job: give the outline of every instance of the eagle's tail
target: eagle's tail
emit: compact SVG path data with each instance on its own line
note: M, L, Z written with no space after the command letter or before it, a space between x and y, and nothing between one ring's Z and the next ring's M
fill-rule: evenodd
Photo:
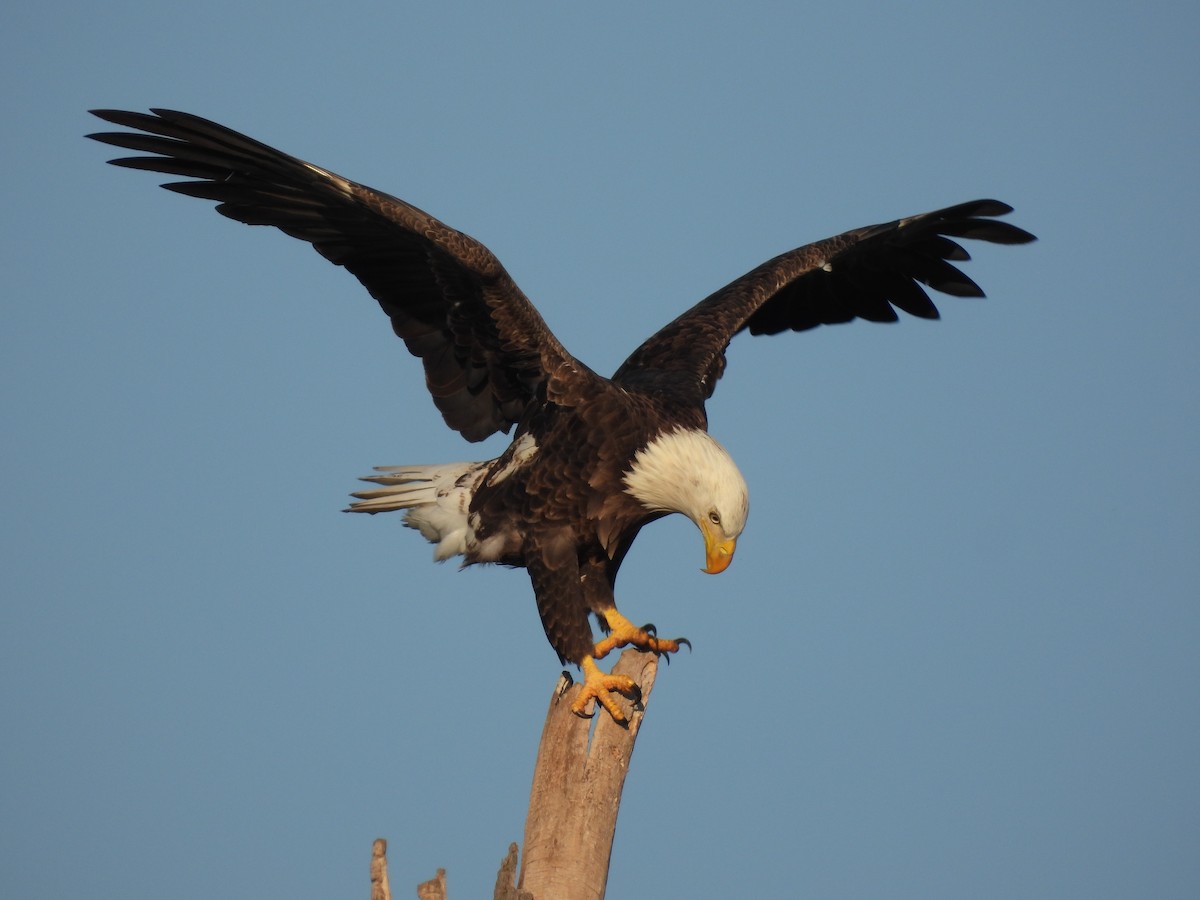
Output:
M436 544L435 559L442 560L465 553L470 530L469 513L471 498L493 461L410 466L376 467L377 474L360 479L383 486L351 494L357 499L345 511L371 514L406 509L405 524L418 530L430 542Z
M463 477L484 464L469 462L436 465L375 467L378 474L364 477L359 480L386 486L382 488L356 492L351 495L357 499L345 511L354 512L374 513L414 508L437 503L439 496L448 494Z

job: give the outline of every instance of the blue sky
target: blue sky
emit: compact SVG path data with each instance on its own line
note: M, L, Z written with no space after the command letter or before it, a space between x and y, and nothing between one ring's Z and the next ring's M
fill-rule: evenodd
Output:
M0 896L365 897L371 839L386 836L397 896L445 866L453 897L487 896L508 842L520 839L539 728L558 672L522 572L434 566L421 539L389 517L346 517L337 510L371 466L495 456L503 443L467 446L444 427L424 391L419 370L356 281L281 234L240 226L156 187L153 175L108 168L86 108L170 106L217 119L291 153L414 202L491 246L574 354L603 371L682 309L776 253L840 231L984 195L1009 201L1040 243L1020 248L973 246L968 273L989 292L987 301L944 300L941 323L859 324L735 343L709 419L749 479L753 510L734 565L719 578L701 575L702 545L691 523L667 519L642 533L617 586L623 610L695 645L659 677L625 790L608 897L757 897L1190 898L1200 893L1200 583L1194 210L1200 208L1198 14L1192 4L669 4L143 3L32 5L9 14L0 41L6 182L2 229L3 540L0 544Z

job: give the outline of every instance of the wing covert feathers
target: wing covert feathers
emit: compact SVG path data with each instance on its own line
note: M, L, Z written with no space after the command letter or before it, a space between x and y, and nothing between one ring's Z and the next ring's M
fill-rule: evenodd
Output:
M971 239L1003 244L1020 244L1036 240L1029 232L995 218L1012 211L1007 204L986 198L892 222L858 229L786 252L764 263L694 306L643 343L616 372L615 380L633 383L649 377L694 381L708 398L725 367L724 350L733 336L746 329L752 334L775 334L786 330L799 331L860 318L877 322L897 321L897 309L921 318L936 319L939 312L924 287L955 296L982 297L984 291L953 264L970 260L968 252L954 239Z
M355 274L391 319L394 331L424 364L428 389L448 425L470 440L479 440L515 425L548 376L571 359L497 259L482 243L445 225L415 206L283 153L209 120L173 110L153 109L150 114L112 110L93 110L101 120L138 131L97 133L89 136L108 145L153 155L112 159L114 165L194 179L162 185L176 193L216 202L218 213L246 224L273 226L312 245L323 257Z
M530 404L543 398L574 406L595 392L597 376L567 353L494 255L484 245L400 199L346 179L203 118L162 108L149 113L93 110L100 119L134 130L88 135L104 143L145 154L110 160L116 165L191 179L162 185L175 192L215 202L219 213L246 224L269 225L310 244L326 259L351 271L377 300L410 351L423 361L428 389L448 425L470 440L480 440L520 422ZM860 228L777 255L703 300L644 342L612 376L622 387L644 389L702 408L724 370L726 346L737 333L773 334L860 319L893 322L900 311L929 320L940 315L926 289L961 297L983 297L983 290L957 267L971 258L959 240L1022 245L1035 236L998 218L1012 211L1008 204L984 198L879 225Z

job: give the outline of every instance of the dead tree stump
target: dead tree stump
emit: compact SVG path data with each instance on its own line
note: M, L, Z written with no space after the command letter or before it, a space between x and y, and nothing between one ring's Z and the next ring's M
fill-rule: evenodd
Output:
M641 686L643 709L635 710L628 701L621 704L628 718L628 726L618 725L601 709L591 721L572 714L569 707L581 689L579 684L555 693L546 718L532 784L530 805L525 827L524 848L519 886L538 900L600 900L604 896L621 795L633 750L657 671L656 655L627 649L613 668L614 673L629 675Z
M632 677L642 690L641 707L619 698L629 724L619 726L602 709L590 720L574 715L569 708L581 689L565 672L552 697L540 741L525 826L523 860L516 879L517 846L511 845L498 873L493 900L603 900L621 797L633 750L657 672L657 656L627 648L611 671ZM386 841L379 839L374 844L371 868L372 900L390 900L387 877ZM446 870L438 869L436 877L417 886L419 900L446 900Z

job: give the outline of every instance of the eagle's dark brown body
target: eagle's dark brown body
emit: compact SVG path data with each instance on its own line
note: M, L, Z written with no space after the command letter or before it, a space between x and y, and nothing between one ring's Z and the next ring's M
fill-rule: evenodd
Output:
M473 495L469 511L481 518L477 536L484 541L493 533L512 529L514 520L521 523L522 547L496 561L528 569L547 636L562 661L579 662L592 651L593 641L587 611L600 615L614 606L613 588L618 568L641 527L664 514L648 510L625 490L623 477L629 463L664 427L704 429L703 408L679 404L667 395L654 396L593 375L578 401L535 406L520 426L509 449L491 466L494 473L512 472L494 485L487 477ZM512 457L526 435L537 444L536 464L514 465ZM560 603L582 589L583 611L578 602Z
M448 425L473 442L518 426L512 444L498 460L440 466L389 468L367 479L383 487L358 494L354 511L406 510L406 521L437 545L436 557L524 566L530 574L547 637L561 658L580 664L586 677L585 693L619 716L608 691L634 692L635 685L600 673L594 660L625 643L664 653L679 647L635 627L616 610L612 588L619 566L640 528L659 516L679 511L693 520L704 534L709 572L726 567L748 511L744 481L726 452L707 435L704 405L724 370L726 346L737 333L770 334L853 320L894 321L899 309L926 319L939 314L920 284L960 297L984 293L952 264L970 259L955 238L1019 245L1034 236L996 218L1012 210L996 200L979 200L884 224L857 229L776 256L702 301L643 342L609 380L591 371L566 351L488 248L407 203L299 160L205 119L165 109L143 114L101 109L96 116L134 130L90 135L101 142L149 154L113 160L114 164L190 178L164 186L183 194L216 201L218 212L243 223L275 226L354 274L378 302L411 352L422 360L429 392ZM594 644L588 614L595 613L613 634Z

